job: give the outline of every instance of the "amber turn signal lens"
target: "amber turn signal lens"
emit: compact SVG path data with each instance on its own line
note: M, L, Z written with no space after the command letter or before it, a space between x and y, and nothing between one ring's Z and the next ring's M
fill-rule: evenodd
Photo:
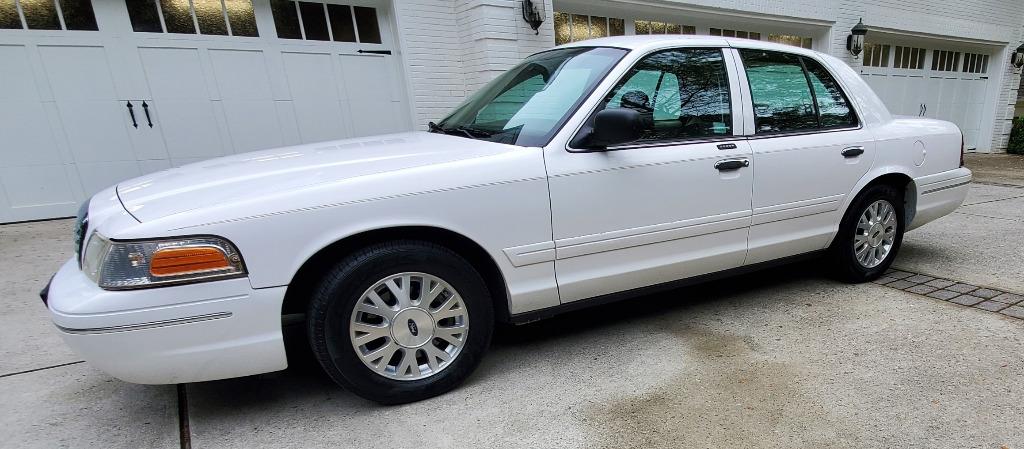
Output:
M161 277L172 276L228 269L233 268L227 256L219 247L178 247L159 249L153 254L150 264L150 272L152 276Z

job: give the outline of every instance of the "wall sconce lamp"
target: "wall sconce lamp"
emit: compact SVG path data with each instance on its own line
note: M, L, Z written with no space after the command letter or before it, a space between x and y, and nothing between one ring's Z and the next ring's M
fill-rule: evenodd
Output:
M1024 43L1016 49L1012 55L1011 63L1015 69L1019 72L1024 66Z
M864 25L861 18L858 23L851 29L851 33L848 37L846 47L849 52L854 56L858 56L864 48L864 39L868 31L868 27Z
M541 0L541 7L539 8L534 5L533 1L529 0L522 0L522 12L523 18L539 36L539 28L544 21L543 0Z

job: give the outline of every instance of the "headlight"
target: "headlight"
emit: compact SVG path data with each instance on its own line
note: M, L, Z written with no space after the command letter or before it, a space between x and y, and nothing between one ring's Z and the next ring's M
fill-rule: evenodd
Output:
M94 232L86 245L82 270L102 288L110 290L141 288L163 285L218 280L246 275L244 264L239 253L233 244L224 239L211 236L201 236L139 241L112 241Z

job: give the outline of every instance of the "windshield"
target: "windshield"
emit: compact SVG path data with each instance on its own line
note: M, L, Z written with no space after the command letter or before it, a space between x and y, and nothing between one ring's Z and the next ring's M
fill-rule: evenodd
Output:
M553 50L530 56L518 65L499 76L469 98L438 124L431 124L431 131L491 141L524 146L544 146L564 122L608 72L628 51L620 49L603 47L580 47Z

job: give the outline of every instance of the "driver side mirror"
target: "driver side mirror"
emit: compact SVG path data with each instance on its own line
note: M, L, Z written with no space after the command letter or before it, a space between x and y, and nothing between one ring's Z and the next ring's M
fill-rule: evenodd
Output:
M595 116L593 127L589 134L586 146L598 152L609 146L619 145L639 140L644 127L642 114L634 109L626 108L601 109Z

